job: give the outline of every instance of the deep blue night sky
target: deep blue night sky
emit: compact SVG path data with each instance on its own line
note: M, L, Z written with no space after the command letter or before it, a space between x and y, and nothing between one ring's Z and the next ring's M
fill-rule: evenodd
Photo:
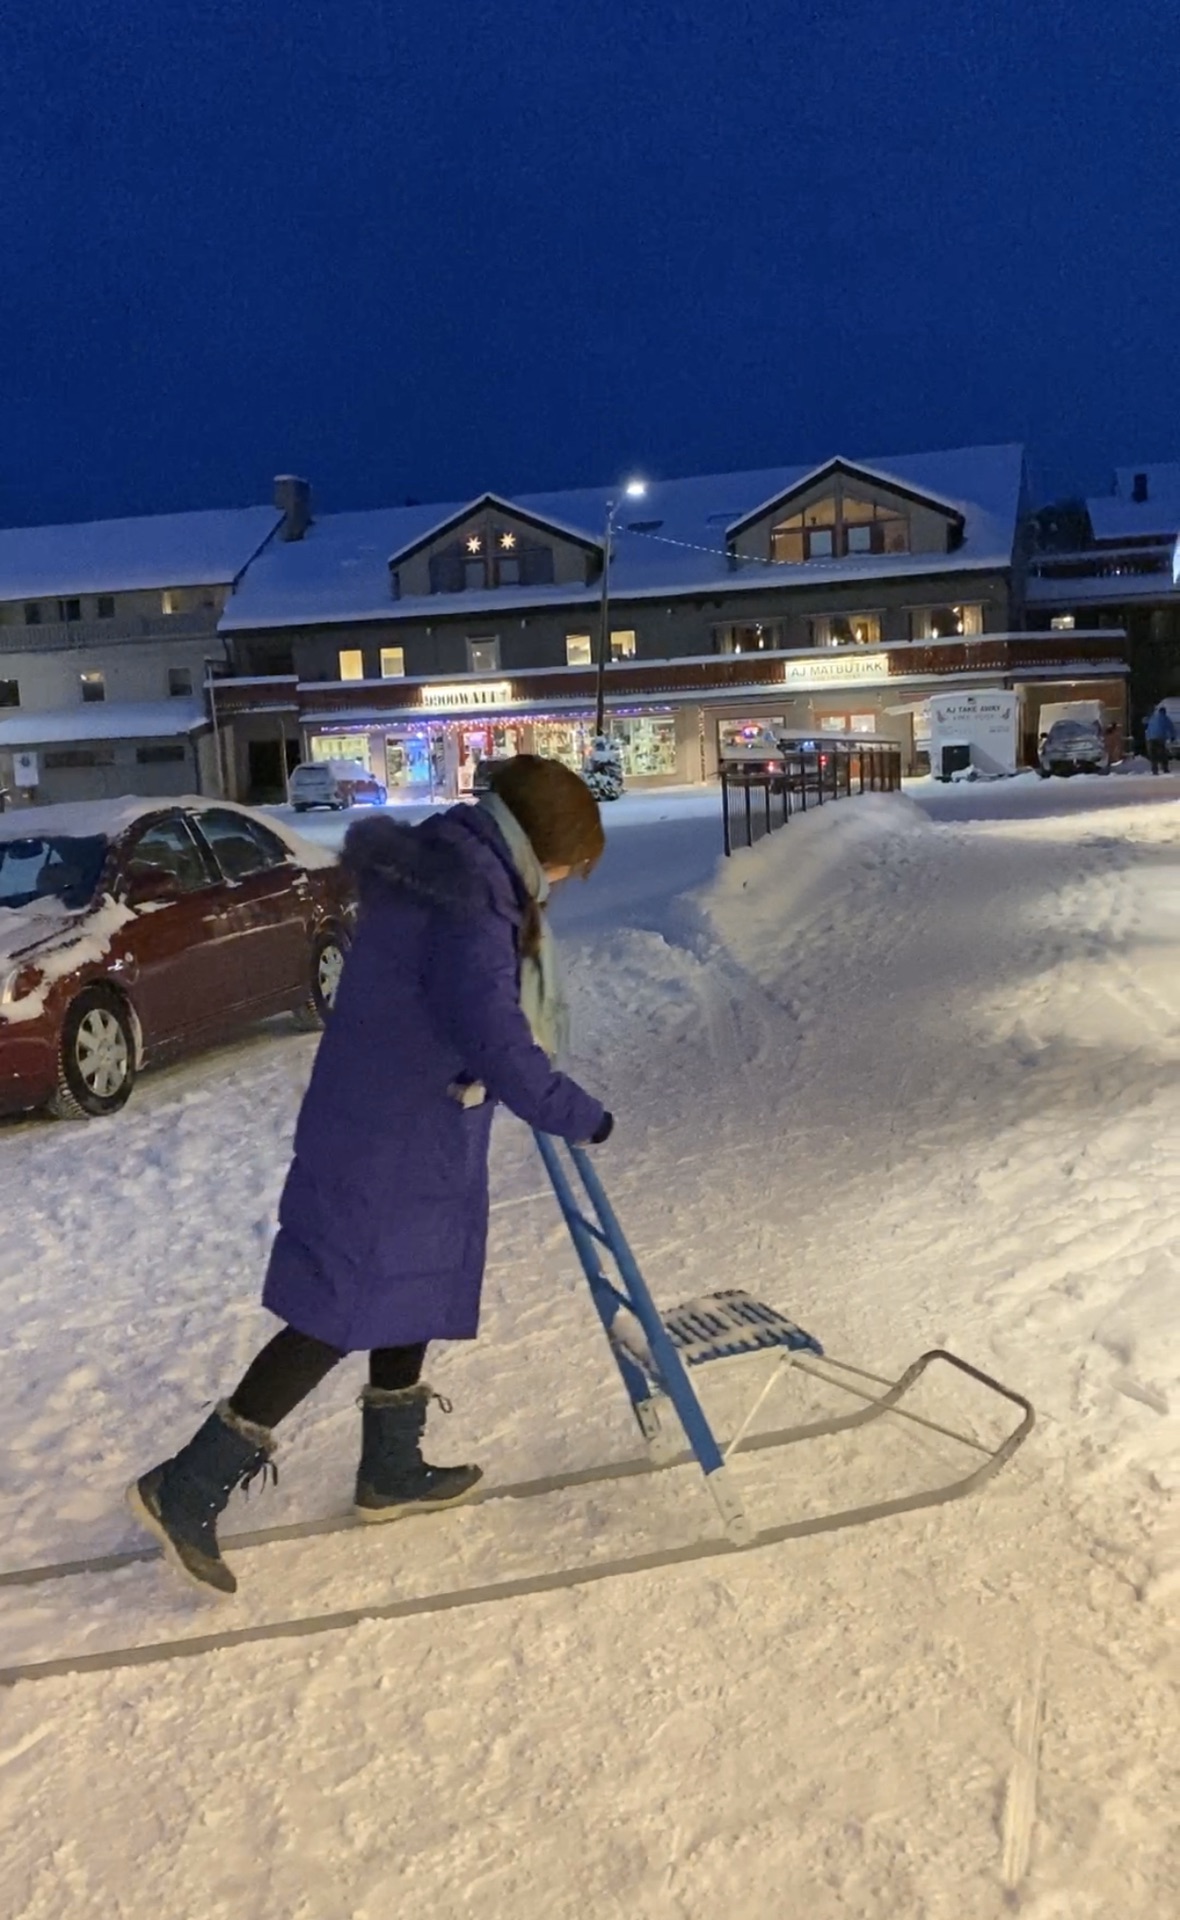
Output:
M578 0L462 0L452 7L381 0L11 0L0 26L0 215L4 296L0 308L0 524L265 500L275 470L307 471L325 509L603 481L635 466L662 475L1022 437L1041 487L1102 486L1113 463L1180 455L1177 92L1180 14L1144 0L950 0Z

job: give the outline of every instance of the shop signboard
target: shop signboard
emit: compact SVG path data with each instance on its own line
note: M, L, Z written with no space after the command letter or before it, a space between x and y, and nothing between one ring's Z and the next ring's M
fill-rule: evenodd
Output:
M783 680L786 685L799 690L819 690L850 685L872 684L889 680L890 655L883 651L865 653L862 649L835 652L830 658L811 658L789 659L784 662Z
M966 745L970 751L970 764L981 773L996 775L1012 774L1016 771L1019 699L1015 692L998 691L993 693L963 693L945 696L932 696L929 703L930 719L930 753L932 770L938 772L941 766L943 745Z
M513 687L510 681L489 682L451 683L422 686L418 703L421 710L440 713L467 713L482 709L503 709L512 705Z

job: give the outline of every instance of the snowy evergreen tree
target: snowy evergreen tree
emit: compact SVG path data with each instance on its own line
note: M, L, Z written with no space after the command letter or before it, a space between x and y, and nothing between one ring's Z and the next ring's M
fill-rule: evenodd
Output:
M595 798L601 802L617 800L621 795L624 787L624 775L620 748L616 742L604 736L596 736L584 767L583 776Z

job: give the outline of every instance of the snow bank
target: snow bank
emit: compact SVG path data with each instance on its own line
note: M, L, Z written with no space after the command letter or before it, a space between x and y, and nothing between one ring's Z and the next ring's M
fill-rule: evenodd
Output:
M806 934L839 940L841 917L880 896L882 877L904 860L906 847L934 832L928 817L912 800L896 795L869 795L809 809L752 849L743 850L722 862L715 879L696 894L696 903L728 950L765 986L771 986L789 971L792 952Z

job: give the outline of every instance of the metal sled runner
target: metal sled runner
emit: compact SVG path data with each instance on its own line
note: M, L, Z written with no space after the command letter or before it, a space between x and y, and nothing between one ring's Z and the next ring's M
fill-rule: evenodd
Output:
M648 1480L654 1470L701 1470L721 1521L720 1533L695 1532L675 1544L656 1541L620 1555L598 1554L545 1570L509 1572L478 1584L392 1596L378 1562L376 1593L343 1610L294 1609L280 1618L201 1630L202 1614L191 1615L179 1631L135 1630L134 1594L126 1592L128 1643L95 1647L83 1603L73 1599L58 1627L69 1642L76 1617L81 1639L0 1669L0 1688L21 1682L170 1662L236 1647L317 1636L349 1629L365 1621L397 1621L514 1601L697 1563L847 1528L960 1499L978 1490L1015 1452L1034 1425L1031 1403L961 1359L939 1349L923 1354L894 1382L824 1354L819 1342L778 1311L733 1288L660 1314L588 1155L539 1136L538 1144L645 1445L635 1457L556 1471L534 1480L486 1485L444 1525L474 1525L472 1507L488 1513L593 1488ZM730 1462L868 1425L889 1415L917 1437L940 1436L974 1456L968 1470L940 1484L832 1512L802 1512L753 1530ZM938 1361L1019 1410L1020 1420L996 1447L903 1405L917 1381ZM722 1445L692 1383L700 1368L732 1363L735 1385L742 1370L756 1369L759 1354L770 1370L730 1439ZM754 1420L774 1388L795 1374L839 1389L855 1401L853 1409L776 1430L754 1430ZM0 1592L102 1578L160 1558L155 1544L0 1573ZM234 1552L269 1551L280 1544L341 1534L359 1526L352 1512L238 1533L224 1542ZM33 1605L23 1594L13 1604L22 1623ZM572 1171L586 1198L578 1201Z
M775 1309L734 1288L697 1298L665 1314L658 1310L588 1153L538 1133L535 1138L654 1469L683 1460L680 1444L668 1416L674 1416L703 1475L729 1540L740 1547L866 1521L967 1496L992 1477L1023 1443L1036 1419L1029 1400L943 1348L924 1353L894 1382L827 1355L818 1340ZM782 1446L867 1425L887 1413L953 1440L984 1457L971 1471L944 1486L831 1515L822 1521L798 1522L755 1532L728 1464L732 1454ZM1020 1410L1021 1420L995 1450L901 1405L921 1376L936 1362L951 1367ZM773 1356L772 1370L726 1446L718 1441L689 1374L710 1363L751 1358L759 1354ZM852 1395L861 1404L852 1411L767 1434L749 1433L760 1408L791 1367ZM578 1198L565 1155L582 1187L584 1203ZM606 1254L614 1276L604 1270Z

